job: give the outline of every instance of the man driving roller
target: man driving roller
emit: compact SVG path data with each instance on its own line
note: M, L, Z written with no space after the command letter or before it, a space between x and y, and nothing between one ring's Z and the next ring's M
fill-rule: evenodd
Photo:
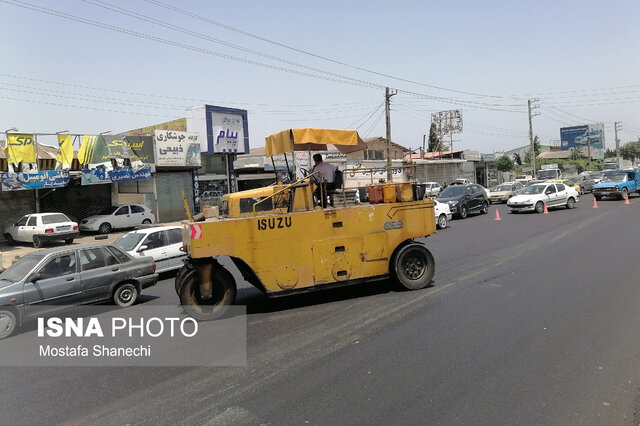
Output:
M314 191L314 195L316 202L321 201L322 208L325 208L327 203L327 192L335 190L334 178L337 167L334 165L323 161L321 154L314 154L313 159L315 164L311 172L313 173L317 173L316 178L318 182Z

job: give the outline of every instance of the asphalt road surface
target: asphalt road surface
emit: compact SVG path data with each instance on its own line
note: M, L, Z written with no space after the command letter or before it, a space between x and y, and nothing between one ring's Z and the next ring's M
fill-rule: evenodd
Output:
M432 286L421 291L395 291L386 281L271 301L244 283L237 302L248 306L247 367L237 368L0 368L0 424L84 423L103 424L449 424L638 425L640 415L640 198L632 197L630 206L620 201L601 201L598 209L592 209L592 196L586 195L576 210L554 210L547 214L509 214L505 205L498 206L502 220L495 221L495 206L486 214L450 222L451 227L425 239L436 260L437 271ZM145 292L141 304L176 303L172 276ZM22 338L36 331L28 330L0 343Z

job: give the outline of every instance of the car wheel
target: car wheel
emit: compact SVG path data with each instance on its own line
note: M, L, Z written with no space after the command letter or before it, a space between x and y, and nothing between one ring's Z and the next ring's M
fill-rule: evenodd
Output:
M121 307L128 307L134 304L138 297L138 291L135 285L131 283L125 283L118 286L115 290L113 296L113 300L115 304Z
M34 248L41 248L44 244L44 242L41 237L37 236L34 236L33 239L33 244Z
M513 214L517 214L518 212L518 210L512 209L511 210L512 215Z
M64 240L66 244L72 244L74 240L73 238L69 238Z
M430 251L422 244L413 243L402 247L394 257L392 268L393 274L397 282L403 287L410 290L416 290L426 287L431 281L435 272L435 261Z
M5 236L6 239L9 245L14 245L16 242L10 233L6 233Z
M152 223L150 219L147 218L143 220L142 223L143 225L147 225Z
M596 201L600 201L602 197L599 195L595 195L594 193L594 197Z
M16 328L17 324L17 320L15 315L12 311L6 310L0 310L0 340L8 337L12 335Z
M581 186L580 189L580 195L584 195L585 194L585 190L584 187Z
M447 227L447 219L445 214L441 214L438 218L437 224L438 228L443 229Z
M459 216L461 219L465 219L467 217L468 213L468 211L466 205L461 205L459 211Z
M571 209L575 208L576 204L576 202L574 198L573 197L569 197L569 198L566 205L567 209Z
M483 214L487 214L488 212L489 207L488 202L484 201L482 205L481 212Z
M538 201L535 205L535 211L538 213L543 213L544 211L544 204L542 201Z
M627 188L622 188L621 195L620 195L622 200L625 200L628 196L628 192Z
M227 306L234 303L236 295L236 284L232 275L224 268L218 266L212 268L211 274L212 292L212 297L205 299L201 297L200 288L200 278L198 273L190 273L185 276L180 289L180 302L185 312L192 317L198 320L212 320L224 315L227 311Z
M102 234L107 234L111 232L112 228L112 227L109 223L105 222L100 225L98 229L98 232Z

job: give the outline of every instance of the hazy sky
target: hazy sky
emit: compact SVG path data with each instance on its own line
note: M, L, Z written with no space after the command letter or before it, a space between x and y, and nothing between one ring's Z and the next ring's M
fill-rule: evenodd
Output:
M620 1L404 1L304 1L282 0L230 2L195 0L68 0L46 1L0 0L1 56L0 66L0 132L15 126L25 132L55 132L63 130L80 133L120 132L185 116L184 108L205 103L248 109L250 146L263 146L265 136L290 127L357 128L362 137L384 136L384 86L399 90L392 100L392 140L407 147L418 148L428 130L432 112L461 108L465 132L454 136L454 147L489 152L514 148L528 143L527 99L540 99L532 127L543 143L560 139L559 127L604 121L607 147L614 146L613 121L623 121L622 144L640 137L640 35L640 1Z

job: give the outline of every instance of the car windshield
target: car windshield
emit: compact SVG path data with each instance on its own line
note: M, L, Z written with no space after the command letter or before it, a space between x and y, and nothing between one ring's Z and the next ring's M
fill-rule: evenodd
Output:
M51 224L65 222L70 222L69 218L63 214L54 214L50 215L45 215L41 217L43 225L44 224Z
M138 244L147 234L141 233L129 233L124 235L112 244L124 251L133 251Z
M99 212L99 215L110 215L119 207L117 206L111 206L104 209Z
M617 182L626 181L627 175L626 173L608 173L603 176L602 181L605 182Z
M543 193L545 188L546 188L546 185L531 185L522 190L521 194L539 194Z
M30 273L37 264L41 261L44 256L36 253L32 253L20 258L16 262L3 272L0 275L0 280L3 280L11 282L16 282L22 280L26 275Z
M463 195L465 192L466 186L455 185L454 186L450 186L445 189L445 190L441 192L440 196L441 198L452 197L457 197Z
M512 190L512 186L510 185L500 185L495 188L495 191L510 191Z

